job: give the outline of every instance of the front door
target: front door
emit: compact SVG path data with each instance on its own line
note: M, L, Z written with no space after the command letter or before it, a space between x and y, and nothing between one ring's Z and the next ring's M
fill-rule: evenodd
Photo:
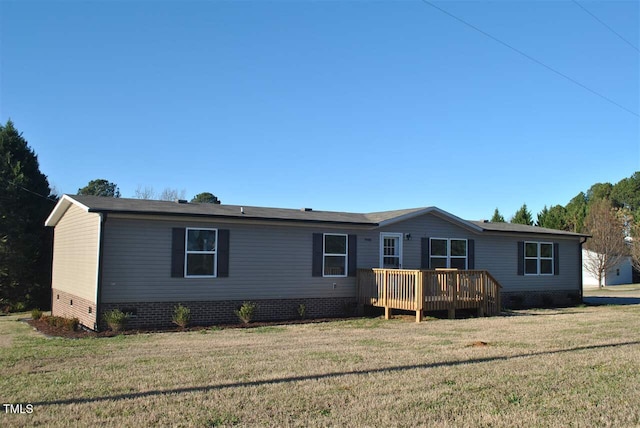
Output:
M403 235L400 233L382 233L380 237L380 267L390 269L402 269L402 242Z

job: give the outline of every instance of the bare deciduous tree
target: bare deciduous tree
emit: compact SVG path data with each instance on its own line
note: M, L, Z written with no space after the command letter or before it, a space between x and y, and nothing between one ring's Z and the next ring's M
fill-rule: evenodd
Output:
M139 199L150 200L155 199L155 192L152 186L145 186L143 187L139 185L138 186L134 192L134 198Z
M178 189L173 189L166 187L162 192L159 197L159 200L168 201L174 201L180 199L186 199L186 191L187 190L183 189L180 191L176 190Z
M608 200L603 199L595 202L590 206L589 211L585 220L585 228L588 234L592 236L585 245L586 249L590 251L585 258L584 265L586 270L598 278L599 287L603 287L603 280L608 272L612 271L628 253L624 238L624 221L617 213Z

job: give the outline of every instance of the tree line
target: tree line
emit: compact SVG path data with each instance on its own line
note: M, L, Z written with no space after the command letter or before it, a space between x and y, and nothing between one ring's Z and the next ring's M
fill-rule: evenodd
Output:
M585 192L581 191L565 205L558 205L546 206L538 213L534 222L532 214L525 202L510 219L509 222L580 233L586 232L585 223L590 208L599 201L605 201L611 208L632 217L634 223L640 223L640 170L614 184L608 183L597 183L593 185ZM495 222L507 222L497 207L490 221Z
M586 234L591 236L584 245L589 251L583 259L584 268L597 278L601 287L607 273L616 268L624 257L630 256L635 269L640 271L640 171L636 171L634 174L615 183L595 183L585 192L580 192L565 205L545 206L537 215L535 226ZM510 223L534 225L532 215L525 202L510 219ZM492 222L506 222L497 207L491 219Z
M138 199L154 200L173 201L186 199L186 190L179 190L167 187L161 192L156 192L152 186L138 186L132 197ZM86 186L78 189L77 195L91 195L95 196L120 198L121 194L118 185L105 179L93 179ZM194 196L190 202L195 203L201 203L222 204L218 197L209 192L203 192Z

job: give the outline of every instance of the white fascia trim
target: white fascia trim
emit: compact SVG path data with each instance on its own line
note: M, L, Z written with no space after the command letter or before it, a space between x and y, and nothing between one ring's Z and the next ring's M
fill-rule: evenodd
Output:
M77 206L84 210L85 212L89 212L89 207L88 207L65 194L60 198L60 199L54 208L51 213L45 221L45 226L55 226L67 210L72 204Z

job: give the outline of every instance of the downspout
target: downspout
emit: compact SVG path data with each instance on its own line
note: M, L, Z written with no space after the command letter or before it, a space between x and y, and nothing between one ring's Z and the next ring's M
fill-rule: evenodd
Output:
M97 268L96 293L96 312L95 310L96 321L94 324L94 330L99 331L100 312L101 302L102 277L104 253L104 231L105 225L107 221L107 213L99 213L100 218L99 237L98 247Z
M580 302L584 304L583 297L583 290L584 286L583 281L583 262L582 258L583 250L583 246L587 241L589 237L585 236L585 237L581 238L579 245L579 266L580 288L579 286L580 294Z

